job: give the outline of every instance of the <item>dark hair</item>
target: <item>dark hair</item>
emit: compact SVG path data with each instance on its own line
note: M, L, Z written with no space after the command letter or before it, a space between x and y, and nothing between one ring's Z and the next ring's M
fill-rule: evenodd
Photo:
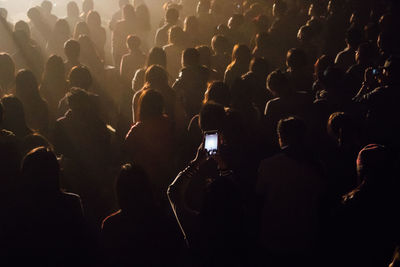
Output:
M66 95L69 108L73 111L77 111L77 112L82 114L87 111L91 108L89 95L86 91L82 89L77 87L74 87L70 89L70 90Z
M54 26L53 31L54 33L59 34L61 34L70 37L71 33L69 25L67 21L68 20L62 19L58 19Z
M181 27L177 26L174 26L169 29L168 34L169 43L178 45L182 45L184 41L184 33Z
M264 58L256 57L252 59L250 63L250 70L255 73L260 74L265 74L265 75L269 72L269 68L268 63Z
M150 52L147 59L147 66L155 65L159 65L165 68L166 68L166 55L165 51L161 48L157 47L153 47L150 51Z
M80 35L90 35L90 31L88 26L86 22L81 21L76 24L74 29L73 36L74 39L77 40L79 39Z
M178 21L179 15L179 11L177 9L173 8L168 8L165 15L166 22L173 24L174 24Z
M68 17L71 16L79 17L79 8L76 2L74 1L70 1L69 3L68 1L67 8L67 15Z
M363 38L362 33L358 28L354 27L350 27L347 31L346 33L346 37L345 39L348 44L354 49L357 49Z
M211 58L212 52L209 46L203 45L199 46L196 46L196 49L199 53L199 64L210 68L211 64Z
M20 98L23 101L22 99L39 98L40 98L40 96L38 88L38 83L36 78L32 71L23 69L18 72L16 76L16 96Z
M143 168L135 164L126 164L121 167L120 172L116 180L116 190L117 200L120 208L125 212L132 208L139 207L143 204L147 209L152 203L152 192L151 187L148 176Z
M164 107L164 101L162 95L158 91L150 89L146 89L148 90L143 90L143 91L140 96L138 103L139 103L138 112L139 116L138 120L143 121L154 118L157 118L163 115Z
M289 81L284 73L283 73L279 70L275 70L268 75L267 80L267 87L274 95L279 96L285 95L291 92Z
M194 48L188 48L184 50L182 54L183 63L184 67L192 66L196 66L200 64L200 53Z
M225 123L226 117L226 115L224 107L220 104L215 103L211 101L204 104L203 105L200 111L199 116L199 125L202 131L221 130L223 129Z
M22 124L26 126L25 115L24 108L22 102L16 97L12 95L5 95L1 100L1 101L3 108L3 121L4 123L7 116L8 120ZM6 115L5 117L4 115L5 113Z
M51 55L48 59L45 65L45 69L43 75L42 84L46 81L52 80L53 81L64 81L65 79L65 68L63 60L60 56L56 55Z
M210 83L205 93L204 99L203 102L205 104L210 101L220 104L224 106L229 106L230 102L231 95L230 94L229 88L224 82L220 81L215 81L211 83Z
M122 10L123 18L125 20L134 20L136 16L135 15L135 10L133 6L129 4L128 4L124 6Z
M81 88L85 90L89 90L92 84L93 80L92 81L92 76L88 68L84 66L76 66L74 67L73 67L68 77L69 81L71 87L77 87Z
M92 26L101 27L101 17L99 13L97 11L91 10L88 14L86 20L86 22L88 26Z
M127 38L126 43L128 47L128 48L132 50L132 49L139 48L141 44L141 40L138 36L134 35L129 35Z
M293 69L300 69L307 65L307 59L306 55L304 51L296 48L291 48L287 53L286 60L287 66Z
M78 59L80 55L80 43L77 41L73 39L69 39L71 40L66 41L64 45L64 52L67 58L71 58Z
M277 131L279 139L280 139L281 145L296 146L302 145L304 142L305 137L306 133L306 125L301 119L293 117L287 117L289 118L282 119L278 122Z
M30 186L36 189L39 189L47 191L59 191L59 179L60 167L55 154L51 149L43 147L39 147L32 150L26 154L22 161L21 170L21 174L24 181L25 185Z
M168 77L167 73L164 68L158 65L150 65L152 66L148 67L145 73L145 84L149 86L158 86L167 85L168 83Z
M223 35L219 34L218 35L214 35L211 41L211 45L213 50L218 53L227 53L229 49L229 42L227 38Z
M15 66L14 62L9 54L5 53L0 53L0 84L3 86L7 86L12 83L15 78Z

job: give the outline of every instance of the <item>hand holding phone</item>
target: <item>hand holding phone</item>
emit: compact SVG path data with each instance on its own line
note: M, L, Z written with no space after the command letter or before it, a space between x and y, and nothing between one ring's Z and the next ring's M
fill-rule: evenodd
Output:
M219 144L218 136L218 132L216 131L209 131L204 133L204 149L206 150L207 154L211 156L216 154L218 150L218 142Z

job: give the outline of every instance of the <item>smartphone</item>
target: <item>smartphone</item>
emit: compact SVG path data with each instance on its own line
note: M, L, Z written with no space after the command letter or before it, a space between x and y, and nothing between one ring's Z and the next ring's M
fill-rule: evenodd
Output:
M372 69L372 74L375 75L375 76L380 74L380 70L376 68Z
M209 155L214 155L217 153L218 149L218 132L216 131L208 131L204 133L204 148Z

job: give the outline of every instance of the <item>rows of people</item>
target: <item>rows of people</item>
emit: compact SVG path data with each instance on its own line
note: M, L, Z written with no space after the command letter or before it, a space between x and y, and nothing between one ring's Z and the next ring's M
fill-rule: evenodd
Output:
M157 2L165 17L151 21L158 10L150 10L144 1L119 0L120 9L105 23L92 0L83 0L82 14L74 0L66 5L67 17L63 19L52 14L52 3L46 0L27 11L28 21L8 22L6 9L0 9L0 144L1 200L0 246L7 262L17 266L28 263L37 265L160 266L386 266L399 264L398 254L400 217L396 213L399 201L400 122L397 118L399 95L400 60L397 28L399 1L323 0L255 0L243 1L221 0L189 0ZM218 132L218 151L211 155L204 149L204 134L210 131Z

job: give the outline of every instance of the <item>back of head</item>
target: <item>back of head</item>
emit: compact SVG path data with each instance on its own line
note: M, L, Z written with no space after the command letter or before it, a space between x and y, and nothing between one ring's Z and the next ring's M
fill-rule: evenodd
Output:
M65 68L63 60L60 56L55 55L51 55L53 56L50 56L46 63L45 67L44 76L43 74L44 80L47 79L57 80L62 79L60 80L65 80Z
M66 57L70 60L78 60L80 56L80 45L78 41L71 39L67 41L66 41L64 45L64 50Z
M194 48L186 48L182 54L182 63L183 67L198 66L200 65L200 55L198 51Z
M220 81L215 81L209 85L205 93L203 104L204 102L204 104L210 101L214 102L221 105L225 107L229 106L231 99L230 100L231 97L229 88L224 82Z
M42 18L42 16L40 12L39 7L33 7L28 10L27 15L30 20L34 22L40 21Z
M59 192L59 177L60 167L58 162L56 156L53 151L48 148L42 147L38 147L27 153L23 159L21 169L21 174L24 181L23 181L27 187L28 190L32 188L41 190L39 192L35 191L34 193L52 192Z
M387 85L388 84L394 84L398 85L400 82L400 57L398 56L392 56L388 58L385 63L384 66L385 73L384 73Z
M139 48L141 44L141 40L138 36L134 35L130 35L127 37L126 44L127 42L127 47L131 50L137 49Z
M342 112L336 112L331 114L328 120L327 127L327 131L330 136L341 146L350 142L352 142L356 139L358 139L358 133L359 129L358 124L349 114Z
M290 117L285 119L281 119L278 123L277 130L279 141L281 148L283 148L287 146L292 147L299 147L303 146L305 140L306 132L306 125L300 118Z
M37 133L33 133L25 137L22 142L21 145L23 153L24 154L26 154L36 148L41 147L49 148L49 149L53 150L53 148L49 141L43 136L41 134Z
M197 17L193 16L189 16L185 18L184 25L184 31L187 32L192 32L196 33L199 27L198 21Z
M261 75L267 76L267 75L269 71L268 62L263 58L255 57L257 58L253 58L250 63L250 70L254 73Z
M285 15L288 9L288 7L285 1L281 0L275 0L273 6L272 13L274 17L278 17L279 18Z
M78 87L85 90L89 90L92 85L93 79L92 81L92 76L90 72L87 67L81 66L76 66L74 67L73 67L69 75L69 82L71 87Z
M271 91L272 92L274 96L278 97L284 96L290 93L292 91L291 90L288 79L287 79L286 75L279 70L275 70L268 75L267 80L267 89Z
M28 70L21 70L17 73L16 78L16 94L19 98L28 99L32 97L36 97L39 96L38 87L38 83L35 76L32 71Z
M314 37L314 34L313 27L308 25L304 25L302 26L301 26L297 34L297 38L301 41L307 43L311 42Z
M68 1L67 8L67 16L70 17L76 18L79 17L79 8L76 2L74 1L70 1L69 3Z
M94 9L94 4L93 0L84 0L82 4L82 11L86 13L89 12L89 11Z
M150 52L148 56L147 62L147 66L155 65L159 65L163 67L164 68L166 68L166 55L165 51L161 48L157 47L153 47Z
M119 206L123 212L136 212L140 209L149 208L153 203L151 187L148 176L144 170L144 169L134 164L126 164L122 166L119 174L116 181L116 189L117 199Z
M5 20L7 19L8 13L7 9L3 8L0 8L0 18L4 19Z
M222 130L224 126L226 118L226 115L224 107L220 104L215 103L211 101L206 103L205 103L202 107L199 114L199 125L202 131L207 131Z
M211 49L208 46L204 45L200 45L202 46L197 46L196 49L198 51L199 55L199 64L206 67L211 68L211 57L212 53Z
M80 36L81 35L89 35L90 33L89 27L88 26L86 22L82 21L81 21L77 23L76 23L73 35L73 37L76 41Z
M157 87L159 87L168 85L168 77L167 73L164 68L158 65L150 65L152 66L148 67L145 73L145 83L147 84L154 89L161 89Z
M183 31L181 27L177 26L174 26L169 29L168 40L169 38L169 43L172 44L180 46L184 44L185 40L184 41L185 36Z
M286 65L292 70L300 70L304 68L307 64L307 59L306 55L304 51L296 48L292 48L287 52L286 61Z
M68 22L64 19L58 19L54 27L54 33L69 37L71 34L70 28Z
M219 34L218 35L214 35L212 39L211 44L213 51L217 53L217 54L221 54L228 53L229 47L229 42L227 38L223 35Z
M357 49L360 43L362 42L363 38L362 32L357 28L355 27L351 27L347 30L346 35L346 39L345 39L349 46L353 49Z
M329 67L334 65L334 62L332 58L328 56L324 55L322 55L322 56L318 58L314 65L314 75L316 79L321 79L323 76L324 71Z
M30 39L31 33L29 24L22 20L18 21L14 26L14 32L21 31L25 32L25 33L28 39L29 37Z
M52 2L46 0L41 3L41 8L47 13L51 13L51 12L53 8L53 6Z
M0 84L3 86L8 84L12 82L14 78L15 74L15 66L14 62L8 53L0 53Z
M22 125L26 125L25 120L25 115L23 105L21 101L16 97L12 95L7 95L2 98L1 101L3 108L3 123L4 125L13 124Z
M123 17L124 20L129 21L133 21L135 18L135 10L133 6L129 4L128 4L124 6L122 11Z
M76 87L74 87L70 89L70 90L67 94L67 100L69 108L74 112L83 115L88 115L89 112L92 107L91 108L91 103L89 94L84 90L80 88Z
M99 13L97 11L91 10L88 14L86 21L89 27L101 27L101 17Z
M257 48L266 48L268 44L269 40L269 36L267 32L261 32L256 35L256 40L255 40Z
M166 12L165 17L166 22L172 24L176 24L178 20L179 16L179 11L177 9L173 8L168 8Z
M370 62L373 63L377 56L377 52L375 48L371 43L367 42L360 44L356 52L356 56L355 57L357 62L361 64L366 64Z
M233 49L232 56L232 60L237 63L240 64L247 65L250 63L251 55L250 48L249 50L248 46L241 44L236 44Z
M344 88L342 88L344 80L344 72L339 68L330 66L324 71L321 82L324 89L329 92L334 93L339 93L342 92L338 90L343 89Z
M139 106L138 111L139 117L139 121L144 121L159 118L163 115L164 105L164 101L162 96L158 91L149 89L148 90L144 90L141 94L139 100Z
M233 14L229 20L228 23L228 27L232 30L237 30L242 26L245 21L244 22L244 18L242 14Z

